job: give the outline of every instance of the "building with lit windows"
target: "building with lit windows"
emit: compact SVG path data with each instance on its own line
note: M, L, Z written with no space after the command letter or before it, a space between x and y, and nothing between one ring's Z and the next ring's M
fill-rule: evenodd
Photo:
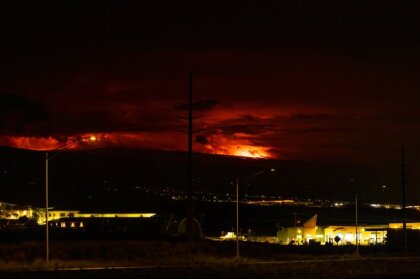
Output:
M59 220L65 218L148 218L152 217L156 215L155 213L111 213L87 212L83 212L76 210L49 210L48 215L48 221ZM45 213L39 216L38 223L45 224Z
M323 245L327 244L336 245L356 245L356 226L352 225L335 225L318 226L317 223L317 214L316 214L301 226L289 227L283 228L277 232L277 237L280 244L288 245L292 244L296 245L311 244L319 244ZM386 223L388 224L370 225L359 225L357 228L357 237L360 245L378 245L386 243L388 229L402 229L403 223ZM416 223L407 223L407 229L412 230L420 230L420 222Z
M86 212L78 210L48 210L48 221L52 221L64 219L69 218L150 218L156 215L155 213L147 213L133 212L129 213L125 212L122 213L118 212ZM45 208L33 208L30 206L19 206L12 204L8 203L0 202L0 219L9 220L17 220L23 217L34 220L41 225L46 223L45 212Z
M0 219L16 220L23 217L29 218L33 218L34 216L34 208L33 210L31 206L18 206L14 204L2 202L0 202Z

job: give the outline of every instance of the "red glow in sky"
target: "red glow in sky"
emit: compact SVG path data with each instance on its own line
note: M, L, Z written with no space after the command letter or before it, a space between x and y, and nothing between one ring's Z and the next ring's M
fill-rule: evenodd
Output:
M185 150L182 145L186 146L186 136L181 134L161 133L97 133L93 134L85 134L75 137L70 137L65 141L60 141L51 137L47 138L37 137L0 137L0 143L13 147L41 151L52 150L69 143L80 137L86 138L92 135L95 137L95 141L85 140L69 146L68 148L73 149L81 148L84 149L95 148L114 147L148 148L169 150L173 151L178 150ZM249 141L237 140L235 145L235 140L222 139L218 137L210 144L195 144L195 151L212 154L227 155L254 158L269 158L273 157L269 152L267 147L255 146L249 145ZM178 140L174 142L174 138L178 138Z
M30 137L26 137L20 136L22 137L2 137L0 138L0 142L11 147L26 149L33 150L43 151L48 150L52 150L64 144L58 141L58 140L51 137L47 138ZM73 148L75 147L71 147L69 148Z
M231 145L223 146L219 148L214 148L214 146L208 145L205 146L207 150L207 152L216 154L236 156L242 157L257 158L272 158L272 155L268 152L268 148L256 146L253 146L237 144L238 145Z
M168 2L160 7L153 1L135 1L98 8L94 3L71 3L58 1L53 5L35 5L30 10L9 0L11 7L3 16L1 55L3 65L0 70L0 144L10 146L40 150L52 149L78 136L91 132L99 136L96 144L80 143L72 148L109 147L134 147L167 150L186 150L186 135L178 132L188 126L177 117L187 115L177 104L187 102L188 74L193 74L193 98L195 102L205 100L194 114L204 116L194 121L194 129L201 130L194 145L195 152L293 160L319 160L324 161L380 164L397 161L401 145L409 146L411 156L420 158L420 93L418 80L420 59L416 10L408 5L396 5L394 1L383 0L377 5L359 4L352 1L329 1L315 6L311 1L297 5L281 1L266 1L252 5L223 2L195 5Z

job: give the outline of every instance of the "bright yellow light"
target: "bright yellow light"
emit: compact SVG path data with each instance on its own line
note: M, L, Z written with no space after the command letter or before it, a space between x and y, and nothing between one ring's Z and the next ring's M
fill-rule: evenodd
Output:
M93 135L89 137L89 140L92 141L96 141L97 140L96 136Z
M236 146L235 150L232 150L231 154L237 156L252 158L268 158L270 157L266 151L265 148L256 146L244 145L239 145L241 146Z

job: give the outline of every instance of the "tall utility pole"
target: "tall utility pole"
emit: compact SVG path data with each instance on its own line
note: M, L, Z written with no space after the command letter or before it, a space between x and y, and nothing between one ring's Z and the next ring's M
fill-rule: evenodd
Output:
M85 139L89 139L91 141L96 141L96 137L91 136L89 137L82 137L78 138L58 147L50 152L46 152L45 161L45 218L46 222L45 233L45 257L47 263L49 263L50 254L49 249L49 193L49 161L59 155L66 150L71 146Z
M356 191L355 198L355 231L356 249L356 255L359 256L359 244L358 227L358 196Z
M193 191L193 135L202 129L193 130L193 122L194 120L202 117L202 115L198 115L194 116L193 113L196 105L200 105L200 102L196 103L193 103L192 92L192 75L191 72L188 76L188 104L182 103L177 104L176 108L183 110L188 110L188 117L178 117L181 119L188 121L188 131L179 131L188 134L187 147L188 153L187 151L186 182L186 191L187 195L186 204L186 235L188 240L190 241L194 240L195 232L196 234L195 228L193 216L194 216Z
M240 256L239 247L239 179L236 179L236 256L238 260Z
M194 239L193 216L193 204L192 199L193 177L192 173L193 139L193 113L192 90L192 75L190 72L189 77L189 86L188 109L188 151L187 174L187 236L189 241L192 241Z
M402 204L403 224L403 228L404 248L404 252L406 253L408 252L407 241L407 237L406 218L406 195L405 176L405 149L403 145L402 147L402 193Z
M46 152L45 163L45 218L46 222L45 233L45 252L46 262L49 263L49 223L48 219L49 215L48 209L49 205L49 157L48 152Z

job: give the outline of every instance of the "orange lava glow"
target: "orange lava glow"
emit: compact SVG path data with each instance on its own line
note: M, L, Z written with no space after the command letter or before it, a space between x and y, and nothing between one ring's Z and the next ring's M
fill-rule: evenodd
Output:
M232 135L228 136L221 134L217 134L211 135L207 137L208 143L203 145L196 145L195 150L205 153L234 156L259 159L257 158L273 158L278 157L273 155L270 151L272 147L266 146L261 146L254 143L258 138L257 136L245 133L235 133Z
M142 133L117 132L113 133L103 133L85 134L74 136L59 140L52 137L45 138L41 137L0 137L0 145L4 145L12 147L40 151L53 150L66 145L66 149L82 149L112 147L122 147L152 149L158 149L170 151L182 150L186 150L186 135L181 133L171 132L160 133L152 132ZM225 155L253 158L273 158L269 151L270 147L257 146L253 145L249 139L244 139L240 133L233 138L226 138L225 136L217 135L210 138L211 142L208 144L194 144L194 151L203 153ZM84 139L72 145L75 139Z
M269 153L268 148L264 147L247 145L243 145L239 144L240 145L226 145L222 146L206 145L205 148L208 151L204 153L209 153L223 155L237 156L241 157L254 158L272 158L271 154Z
M87 142L93 142L97 141L96 136L92 135L84 135L76 137L68 137L62 140L57 139L52 137L44 138L46 137L9 137L0 139L0 144L6 145L12 147L40 151L54 150L63 146L66 146L66 149L76 149L83 145ZM77 141L72 145L71 143L75 141Z
M2 140L6 141L8 146L18 148L41 151L50 150L51 150L55 149L61 145L65 144L65 142L59 142L58 140L51 137L46 138L34 137L8 137L7 140Z
M237 156L255 158L266 158L270 157L265 149L266 148L261 147L249 146L237 146L236 149L235 153L233 155Z

